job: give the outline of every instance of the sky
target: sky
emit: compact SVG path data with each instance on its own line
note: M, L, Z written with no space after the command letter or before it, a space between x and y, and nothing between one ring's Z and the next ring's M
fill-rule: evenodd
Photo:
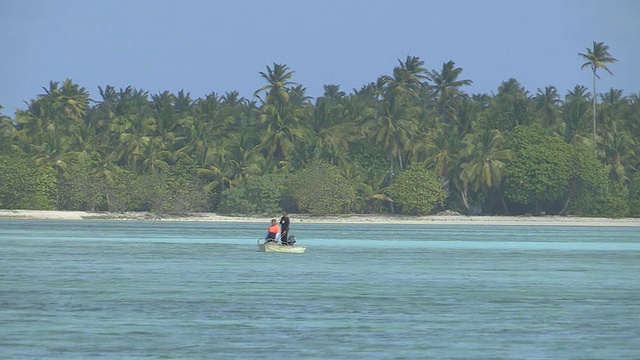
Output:
M0 113L12 117L16 109L26 109L26 102L44 92L50 81L63 81L68 78L88 90L92 99L100 100L98 87L113 86L117 89L130 86L156 94L166 90L176 93L182 89L196 99L214 92L220 94L234 90L249 99L266 83L258 73L275 63L287 65L294 73L292 80L304 86L311 97L323 96L323 85L335 84L348 93L393 72L393 68L410 56L420 57L427 69L440 71L444 63L453 60L463 70L460 79L472 80L473 84L462 89L468 93L496 93L501 83L513 78L532 94L553 84L562 96L577 85L592 86L592 72L579 69L584 62L577 54L592 46L593 41L604 42L618 62L609 66L614 75L601 71L597 90L622 89L625 95L640 93L640 0L462 0L440 1L414 0L226 0L115 0L97 1L75 0L0 0L0 105L4 107Z

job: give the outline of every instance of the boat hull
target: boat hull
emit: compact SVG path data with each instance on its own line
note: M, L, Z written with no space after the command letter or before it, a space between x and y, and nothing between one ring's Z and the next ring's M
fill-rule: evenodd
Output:
M275 243L265 243L258 240L258 247L260 251L265 252L272 252L295 253L304 253L307 247L299 246L291 246L283 245Z

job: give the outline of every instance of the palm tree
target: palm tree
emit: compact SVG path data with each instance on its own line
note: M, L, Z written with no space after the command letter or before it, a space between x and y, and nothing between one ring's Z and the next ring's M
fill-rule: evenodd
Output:
M623 182L629 180L624 169L632 169L636 166L637 160L636 150L637 148L637 140L628 129L627 123L631 123L626 117L628 113L626 111L630 104L631 99L622 96L622 90L616 89L610 89L608 92L601 94L600 115L601 128L602 140L601 144L605 160L610 171L611 178Z
M115 108L118 101L118 94L113 86L108 85L103 89L102 87L98 87L101 100L96 101L96 105L89 112L88 121L91 127L94 127L96 131L103 131L108 129L108 125L112 122L115 115Z
M46 101L46 99L40 98L38 99L32 99L28 104L27 110L18 110L16 113L16 130L13 136L22 149L29 152L31 148L45 141L47 132L55 132L56 127L53 114L54 112L51 101Z
M384 86L382 100L378 102L378 111L377 116L371 118L365 125L371 138L375 139L376 144L380 144L386 151L389 163L389 178L393 183L394 173L394 159L398 159L398 165L401 170L405 167L404 158L411 143L411 139L417 132L417 119L421 109L416 105L422 84L421 80L426 78L427 70L421 66L425 63L418 58L408 56L405 62L399 60L400 66L393 68L393 76L382 76L378 82Z
M456 134L452 134L448 132L446 127L442 125L431 130L427 133L423 134L423 139L418 146L414 147L414 151L420 152L424 157L423 163L430 169L434 171L438 177L443 189L450 191L459 185L455 183L456 177L454 174L457 171L456 166L463 146L462 139ZM442 204L445 199L440 199Z
M635 93L628 96L628 106L626 110L626 117L628 121L627 125L631 133L636 135L636 137L640 138L640 91L639 93ZM640 170L640 163L638 166L638 170Z
M273 63L273 69L267 66L267 73L260 72L261 76L269 83L255 92L256 97L261 91L266 91L266 101L261 99L263 103L258 112L258 117L262 134L260 141L261 148L268 160L277 167L281 165L283 160L290 155L294 148L297 139L303 135L303 130L300 125L301 118L305 115L306 98L304 94L304 87L290 80L293 74L286 65Z
M222 185L234 186L245 180L263 173L262 169L265 163L265 159L260 153L259 145L256 144L248 130L244 132L238 132L230 134L229 144L235 144L229 147L229 151L225 152L224 157L221 162L221 172L214 183L218 183Z
M425 62L416 57L407 56L406 62L398 61L400 65L393 69L393 76L386 75L381 77L379 82L385 86L383 95L386 100L391 96L395 100L400 97L417 97L422 84L422 80L427 79L427 71L423 66Z
M501 201L505 213L509 212L502 196L499 192L504 178L506 174L506 167L513 155L513 151L506 147L506 141L502 134L499 130L482 126L480 129L466 136L463 142L467 145L464 151L467 161L461 164L462 170L459 176L463 183L463 202L468 211L470 206L466 203L466 194L470 187L475 194L483 195L484 200L489 202L489 206L497 196Z
M597 95L596 86L596 78L600 78L597 73L597 69L601 68L612 74L612 73L607 66L607 63L613 63L618 61L608 53L609 46L604 44L603 42L597 42L593 41L593 49L586 48L587 52L585 53L579 53L577 54L587 61L580 67L583 69L587 67L591 68L593 75L593 95L592 99L593 119L593 140L595 144L596 128L596 93Z
M561 119L559 111L559 106L562 102L556 88L553 86L548 86L543 90L538 87L537 93L533 98L536 110L539 117L539 120L544 127L549 129L549 131L556 131L561 125L560 123Z
M1 114L0 112L0 154L3 150L7 150L10 146L12 144L10 140L12 134L15 130L15 125L12 120L12 119L8 117ZM3 107L0 104L0 111L1 111Z
M290 81L294 72L289 70L288 65L273 63L273 68L267 67L267 72L259 72L262 78L266 80L268 84L257 90L254 95L258 96L259 92L266 91L267 93L265 103L273 105L277 103L280 104L288 102L289 98L287 87L299 85L295 82Z
M175 131L178 125L178 121L177 112L173 105L176 100L176 96L167 91L165 91L156 95L151 95L152 101L151 103L152 113L157 125L155 135L160 136L169 148L174 146L176 138L176 133ZM183 100L191 104L191 101L188 93L185 100L183 96Z
M265 156L271 160L279 163L289 156L295 147L296 139L300 138L304 135L304 131L300 124L300 116L302 112L300 108L283 107L272 105L265 105L260 111L260 120L263 133L260 139L261 147L265 154Z
M89 93L85 88L73 83L71 79L66 79L57 93L55 97L55 105L60 107L65 116L76 122L81 121L89 108Z
M165 144L160 137L155 137L146 142L145 142L141 149L142 151L141 156L142 160L139 167L147 173L154 175L162 171L167 171L169 168L171 163L175 162L175 156L171 151L164 149Z
M141 169L141 163L144 158L145 149L153 139L153 135L158 127L155 117L143 117L139 115L127 115L129 116L117 117L110 126L110 131L118 136L117 142L114 149L115 155L115 161L120 165L127 165L134 173L139 173Z
M193 105L193 110L194 116L188 116L180 119L181 136L184 137L184 146L177 150L180 156L188 156L195 160L196 164L201 167L212 164L218 161L217 159L223 156L226 149L222 144L229 135L228 134L233 125L234 119L230 112L230 105L222 102L222 98L215 93L210 93L203 99L198 99Z
M565 126L564 133L565 140L570 143L575 143L583 142L588 132L589 124L589 120L587 117L589 109L589 94L586 87L580 85L576 85L573 90L568 91L562 104L561 113L563 117Z
M637 163L637 158L636 150L638 146L637 140L627 132L618 130L614 127L605 133L602 140L602 145L607 169L611 178L621 183L628 181L628 175L627 168L633 168Z
M434 84L435 91L435 95L437 99L437 106L443 123L450 123L455 117L455 110L458 98L464 96L459 88L466 85L471 85L473 82L467 79L463 80L457 80L463 70L460 67L456 68L454 62L450 60L449 62L443 64L442 70L439 74L436 70L430 72L431 78Z
M340 90L340 86L335 84L328 84L323 86L324 89L324 93L323 98L334 100L338 100L343 98L347 95L346 94L345 92Z
M325 91L324 96L317 98L315 107L313 107L313 112L309 119L309 123L307 127L306 142L305 146L311 158L322 158L336 165L345 158L348 151L348 140L355 135L356 125L354 122L346 121L344 101L345 94L340 91L338 86L329 86L325 85Z
M624 111L628 105L628 99L623 96L622 91L623 90L611 88L609 91L600 95L601 104L600 105L600 118L601 124L604 124L606 128L616 127L618 124L622 125L625 121L624 116Z
M174 96L173 103L173 107L178 116L182 117L191 115L191 111L193 110L192 104L195 102L191 99L189 91L185 94L184 90L180 90L176 96Z
M514 128L518 125L529 125L531 118L531 102L529 94L519 83L516 79L512 79L502 82L498 89L498 93L492 98L488 110L488 117L491 121L490 126L498 129L502 131L508 131Z
M70 135L73 133L72 129L75 125L80 124L88 106L88 92L67 80L61 90L56 82L50 82L49 89L44 88L46 94L41 94L30 102L26 111L18 111L16 115L17 131L13 133L13 138L22 149L35 156L36 162L41 163L49 163L58 170L59 175L65 171L71 157L67 154L73 150L70 148L72 140Z
M376 176L375 172L370 171L371 167L365 166L358 162L349 162L344 164L339 168L342 174L350 183L354 184L356 191L356 196L352 210L358 213L380 213L385 203L392 204L391 198L386 195L382 187L383 182L382 177Z

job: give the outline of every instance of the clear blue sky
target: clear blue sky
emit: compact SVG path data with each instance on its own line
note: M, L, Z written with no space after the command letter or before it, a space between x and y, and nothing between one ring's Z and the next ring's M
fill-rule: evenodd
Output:
M26 108L24 102L40 94L50 81L61 81L68 78L86 88L94 99L99 99L98 86L134 87L156 93L166 90L176 93L183 88L195 98L214 92L238 91L248 99L265 83L258 73L274 62L286 64L295 72L293 80L305 86L310 97L322 96L324 84L338 84L347 94L387 73L408 55L421 57L428 69L441 69L443 62L452 60L463 69L462 78L473 80L474 84L464 89L468 93L495 93L501 82L515 77L530 93L553 84L563 96L577 84L591 87L591 73L579 68L583 61L576 55L597 40L605 42L619 62L610 66L614 76L602 72L599 90L622 89L626 95L640 92L640 1L599 0L483 1L361 0L236 0L232 1L158 0L0 0L0 103L3 114L13 116L15 108Z

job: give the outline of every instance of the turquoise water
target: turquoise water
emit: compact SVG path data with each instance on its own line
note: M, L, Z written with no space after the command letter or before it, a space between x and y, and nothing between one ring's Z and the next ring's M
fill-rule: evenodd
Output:
M255 244L268 224L240 223L124 221L60 221L0 220L0 357L10 359L164 358L170 359L640 359L640 227L563 227L414 225L292 224L292 233L307 250L304 254L259 253Z

